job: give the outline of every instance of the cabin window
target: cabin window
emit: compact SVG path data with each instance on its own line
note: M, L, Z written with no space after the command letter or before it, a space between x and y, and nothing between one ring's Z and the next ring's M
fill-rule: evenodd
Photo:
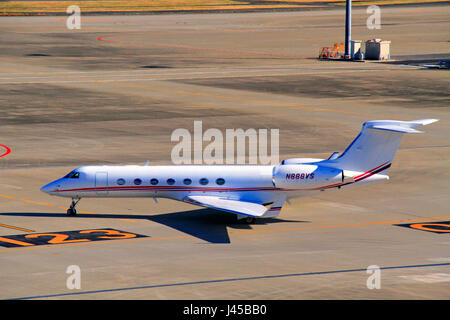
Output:
M192 182L192 180L188 178L187 178L183 180L183 183L186 185L190 185Z
M216 184L219 185L224 185L225 181L223 178L219 178L217 179L216 180Z
M134 180L134 184L137 185L141 185L142 181L141 179L137 178Z
M117 181L117 184L120 185L124 185L125 184L125 180L123 178L119 178Z
M150 180L150 183L153 185L157 185L159 183L158 179L154 178Z
M167 184L169 185L173 185L175 182L175 180L171 178L167 179Z
M208 180L207 178L203 178L199 180L200 184L205 185L207 185L209 181Z

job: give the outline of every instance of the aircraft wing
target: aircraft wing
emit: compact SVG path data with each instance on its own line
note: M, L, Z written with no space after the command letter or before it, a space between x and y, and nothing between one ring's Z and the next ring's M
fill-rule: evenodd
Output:
M268 209L264 206L260 204L242 201L225 199L213 196L189 196L184 199L185 203L186 202L205 207L225 211L233 213L245 215L253 217L260 217L264 215Z

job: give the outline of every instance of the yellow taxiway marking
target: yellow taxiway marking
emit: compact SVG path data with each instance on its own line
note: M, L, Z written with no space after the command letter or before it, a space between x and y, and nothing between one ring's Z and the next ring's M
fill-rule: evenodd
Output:
M286 228L272 229L264 230L255 230L239 231L235 231L229 232L234 234L257 233L287 231L303 230L312 229L336 228L348 227L365 226L375 225L390 224L410 223L431 220L440 220L450 218L450 216L442 216L440 217L430 217L417 219L405 220L387 221L373 222L353 224L334 225L324 226L314 226L306 227Z
M314 229L332 228L347 227L364 226L385 224L408 223L424 221L429 220L440 220L450 218L450 216L442 216L440 217L431 217L415 219L405 220L386 221L351 224L336 225L324 226L311 226L305 227L285 228L258 230L232 231L230 231L230 234L260 233L268 232L287 231ZM38 202L31 200L20 198L19 200L27 202L32 203L49 206L57 206L52 204ZM123 218L119 218L119 220L131 222L136 222L135 220ZM96 214L93 212L81 210L77 212L91 214ZM14 199L18 199L12 196L0 195L2 197ZM70 209L67 207L59 206L57 207L65 210ZM156 239L155 237L151 239Z
M32 246L20 247L4 249L0 249L0 252L9 251L21 250L32 249L42 248L57 247L73 246L91 244L95 242L98 244L103 244L111 242L109 241L90 241L88 242L72 243L57 245L52 245ZM191 238L195 238L195 237L188 235L181 235L177 236L157 237L140 238L130 239L125 239L129 241L150 240L163 240L172 239ZM110 241L113 242L115 241Z
M441 216L439 217L430 217L414 219L372 222L351 224L334 225L301 227L258 230L234 231L228 232L231 234L243 234L275 232L286 231L293 231L313 229L339 228L350 227L365 226L389 224L409 223L433 220L441 220L450 218L450 216ZM133 239L126 239L129 241L162 240L188 238L195 238L195 236L189 235L177 235L179 236L156 237ZM38 246L36 247L10 248L6 249L0 249L0 252L5 251L39 248L44 248L48 246ZM29 232L33 232L33 230L0 224L0 226L9 227L15 229ZM25 201L31 203L54 206L55 205L47 204L21 198L19 200ZM58 245L51 245L51 247L56 247L74 245L90 244L91 242L87 243L82 243ZM120 218L119 220L132 222L136 222L135 220ZM95 214L94 212L82 211L78 211L81 213ZM15 199L15 197L3 195L0 196L8 198ZM68 209L67 207L58 206L59 208ZM111 243L109 242L95 242L98 243Z
M36 201L23 198L17 198L13 196L1 195L0 196L1 197L12 199L16 199L29 203L37 204L47 206L53 207L57 207L65 210L69 209L68 207L60 206L55 206L57 205L47 203L39 202ZM89 214L94 214L93 212L87 211L83 211L81 210L77 212Z
M19 199L19 200L31 203L37 203L35 201L22 198Z
M0 195L2 197L6 198L15 199L15 197L4 195Z
M270 232L289 231L302 230L313 229L336 228L348 227L363 226L378 225L387 224L408 223L420 221L433 220L439 220L443 219L450 218L450 216L442 216L440 217L434 217L415 219L407 220L385 221L364 223L354 224L336 225L322 226L317 226L294 228L273 229L265 230L232 231L228 232L231 234L237 234ZM40 248L59 247L64 246L72 246L79 245L92 244L92 242L87 242L85 243L76 243L59 245L41 246L32 247L32 246L3 249L0 249L0 252L31 249ZM138 241L159 240L180 239L193 238L197 237L190 235L179 235L177 236L153 237L144 238L128 239L126 241ZM99 241L101 242L95 242L95 244L109 243L114 243L106 241L105 242Z
M54 206L56 205L41 202L37 202L38 204L48 206Z
M27 232L34 232L34 230L18 227L4 224L0 224L0 227L11 228L9 229L14 229Z

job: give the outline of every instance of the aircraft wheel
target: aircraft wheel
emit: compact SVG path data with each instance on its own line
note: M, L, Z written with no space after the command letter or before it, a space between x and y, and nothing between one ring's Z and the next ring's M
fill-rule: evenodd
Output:
M247 217L246 219L245 217L245 222L248 224L254 224L256 222L256 218L252 217Z

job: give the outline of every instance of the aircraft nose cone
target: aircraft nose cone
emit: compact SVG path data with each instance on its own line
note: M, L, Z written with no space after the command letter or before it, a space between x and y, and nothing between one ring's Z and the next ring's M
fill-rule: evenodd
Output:
M42 187L41 187L40 191L48 194L57 189L56 187L56 183L55 181L50 183L49 183L45 185Z
M50 187L51 183L46 185L45 185L42 187L40 189L41 192L48 193L50 190L49 185Z

